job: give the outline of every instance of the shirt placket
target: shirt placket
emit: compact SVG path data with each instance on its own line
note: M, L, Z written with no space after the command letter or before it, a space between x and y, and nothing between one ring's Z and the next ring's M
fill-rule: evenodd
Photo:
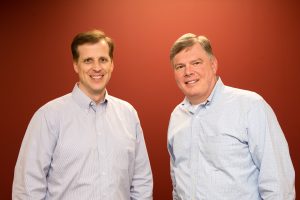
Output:
M198 128L197 124L198 118L197 113L192 113L191 128L191 155L190 160L191 158L191 175L192 185L190 195L190 199L192 200L196 200L197 179L198 169L198 162L199 154L197 146L198 146L197 144L199 140L198 139Z
M205 172L206 170L204 159L202 153L201 154L202 141L201 137L203 137L204 131L201 125L202 121L202 117L204 116L207 111L206 108L207 108L205 103L200 105L193 116L192 123L192 157L192 161L193 179L193 188L194 188L191 199L194 200L202 200L206 199L205 193L201 192L202 187L200 187L200 182L203 181L201 177L201 173L202 175L204 170Z
M100 170L99 177L100 175L99 182L99 187L95 189L100 191L100 199L107 199L107 191L108 191L106 187L108 184L107 175L108 177L107 160L106 154L107 155L106 141L105 126L104 128L103 117L104 117L103 112L103 105L96 105L92 108L95 110L95 130L97 138L97 145L99 161L99 172Z

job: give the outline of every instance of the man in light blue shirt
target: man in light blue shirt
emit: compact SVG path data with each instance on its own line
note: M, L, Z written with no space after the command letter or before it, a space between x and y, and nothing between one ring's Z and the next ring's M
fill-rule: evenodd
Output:
M173 186L173 200L258 200L262 199L277 200L290 200L295 199L295 173L290 156L287 142L274 113L271 108L262 97L253 92L225 86L217 73L218 64L211 47L209 40L205 37L188 33L180 37L173 45L170 52L170 58L174 71L174 75L178 86L186 98L174 110L171 115L168 132L168 147L171 163L171 175Z
M74 70L79 76L79 82L75 84L73 92L49 102L38 110L33 116L25 134L15 168L12 196L12 200L43 199L59 200L64 199L77 200L152 200L153 180L149 160L139 119L136 111L129 103L109 95L106 88L114 68L113 59L114 42L101 31L95 30L78 34L74 39L71 46Z

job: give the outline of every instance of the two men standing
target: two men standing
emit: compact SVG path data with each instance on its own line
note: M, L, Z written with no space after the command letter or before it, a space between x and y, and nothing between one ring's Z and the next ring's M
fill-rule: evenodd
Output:
M153 187L152 173L141 126L136 111L129 103L109 95L106 88L114 68L113 58L114 42L101 31L95 30L78 34L74 39L71 46L74 70L79 75L79 82L75 84L73 91L42 106L33 116L25 134L15 169L12 199L72 199L151 200ZM171 48L170 57L177 85L186 97L174 110L171 115L168 133L168 148L170 155L174 200L227 199L241 199L245 200L274 199L286 200L295 198L294 179L295 175L286 140L273 111L263 98L256 93L226 86L217 74L218 64L210 43L206 37L192 34L185 34L178 39Z

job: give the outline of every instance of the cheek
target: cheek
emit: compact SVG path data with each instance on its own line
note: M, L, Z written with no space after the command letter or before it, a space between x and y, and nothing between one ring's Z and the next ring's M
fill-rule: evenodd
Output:
M80 76L84 76L85 74L83 70L79 70L78 73Z
M175 76L175 80L176 84L180 86L181 84L181 82L179 78Z
M184 90L185 86L184 82L180 80L175 80L178 87L182 90Z
M174 77L177 83L178 82L182 79L181 78L180 74L179 74L175 72L174 75Z
M106 73L111 74L113 70L113 67L111 66L105 66L103 69Z

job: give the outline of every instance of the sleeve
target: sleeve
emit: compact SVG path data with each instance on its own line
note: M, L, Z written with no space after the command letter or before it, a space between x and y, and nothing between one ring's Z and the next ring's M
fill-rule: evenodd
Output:
M169 142L168 144L168 150L170 157L170 172L172 183L173 188L172 193L173 200L179 200L179 199L176 189L176 181L174 173L174 157L172 145Z
M270 106L263 100L255 102L254 104L248 113L248 127L249 147L254 163L259 168L258 187L262 199L267 199L290 200L295 199L295 174L292 162L290 157L288 145L280 126L274 113Z
M152 200L153 196L153 184L152 173L149 159L144 139L142 129L139 122L138 121L136 128L137 136L136 140L135 159L134 170L131 187L130 190L130 199L133 200Z
M15 168L14 175L12 193L12 200L37 199L45 199L47 188L47 175L50 167L52 154L56 143L56 138L51 127L50 127L42 110L40 110L35 113L29 124L24 137L22 143Z

